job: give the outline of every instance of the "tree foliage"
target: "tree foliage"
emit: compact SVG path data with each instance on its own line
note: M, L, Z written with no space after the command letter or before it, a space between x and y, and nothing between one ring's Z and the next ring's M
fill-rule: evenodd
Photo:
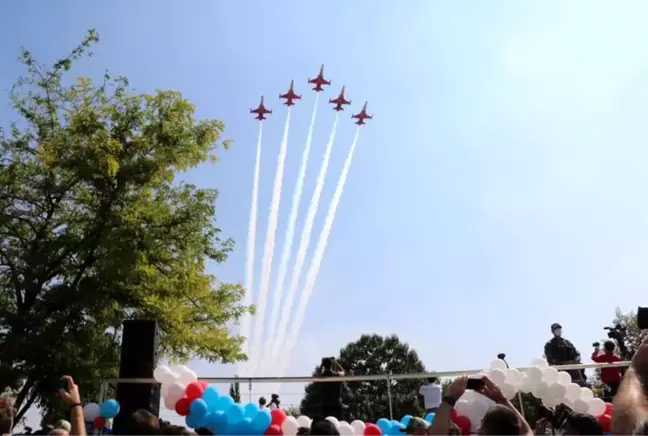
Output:
M194 119L194 106L178 92L159 90L151 95L132 92L125 78L111 78L107 73L99 85L87 78L63 79L76 60L85 55L99 37L93 30L68 56L47 67L35 61L26 49L21 55L28 74L18 80L11 93L13 106L22 119L0 132L0 389L14 391L20 417L34 403L51 410L61 374L71 374L80 384L81 394L95 401L99 380L116 375L122 322L131 318L157 319L161 325L163 354L174 360L185 360L194 355L212 361L230 362L246 358L240 351L241 338L230 336L227 326L250 309L239 304L244 290L238 285L219 282L205 270L209 261L224 262L234 242L222 238L214 220L217 192L175 182L175 176L210 159L224 127L220 121Z
M340 350L338 360L348 374L359 375L381 375L425 372L425 368L418 355L408 344L401 342L397 336L362 335L358 341L350 343ZM343 418L349 421L356 419L371 421L390 416L387 381L359 381L357 382L347 382L342 390L342 401L345 407ZM419 388L426 380L411 379L407 380L392 380L390 388L392 399L393 416L397 419L407 414L422 416L424 411L418 395ZM321 416L322 394L321 387L323 383L311 383L305 387L305 396L301 404L301 412L309 416ZM314 376L319 375L319 366L314 372Z
M631 311L627 313L623 313L620 308L616 308L615 312L615 316L612 322L612 326L620 325L626 329L625 344L628 351L628 358L630 358L634 355L642 340L642 330L639 329L637 322L637 311Z

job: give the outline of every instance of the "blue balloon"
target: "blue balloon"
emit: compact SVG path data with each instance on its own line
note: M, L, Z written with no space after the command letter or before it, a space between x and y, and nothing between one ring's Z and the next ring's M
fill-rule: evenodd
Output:
M383 435L389 435L391 431L392 427L392 422L385 418L381 418L377 421L376 425L380 428Z
M251 403L247 403L244 407L244 416L245 418L249 418L251 419L255 417L259 410L259 408L256 403L249 402Z
M258 432L264 433L271 424L272 420L270 411L266 408L259 410L256 415L252 420L251 424L253 429Z
M204 420L205 416L198 416L191 414L190 414L186 416L185 420L187 427L194 428L199 428L203 426L204 424Z
M400 422L402 425L407 426L409 422L412 418L412 415L404 415Z
M100 408L100 412L101 416L107 419L113 418L119 413L120 407L119 403L114 399L109 399L102 404Z
M232 427L236 435L248 435L252 434L253 430L250 418L244 418Z
M198 398L193 400L190 404L190 414L202 418L206 416L208 412L208 407L206 402L202 398Z
M244 416L244 410L241 404L236 403L231 405L225 412L227 416L229 425L233 426L243 420Z
M208 406L208 411L212 412L216 410L218 406L218 402L220 397L220 394L217 388L213 386L208 386L203 393L202 398Z
M229 407L235 403L231 396L227 395L223 395L225 396L220 396L217 402L217 406L215 410L217 411L221 411L225 412Z
M228 426L228 419L224 412L215 412L209 414L205 419L205 426L206 426L213 430L215 434L220 435L228 434L226 433Z
M405 431L406 426L397 421L392 421L392 427L389 434L395 436L402 435L406 432Z
M435 413L433 412L431 412L426 415L425 420L426 421L429 423L432 423L435 417Z

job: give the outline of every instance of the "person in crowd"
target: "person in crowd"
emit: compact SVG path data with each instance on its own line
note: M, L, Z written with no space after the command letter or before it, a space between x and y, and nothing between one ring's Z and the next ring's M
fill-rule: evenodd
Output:
M62 429L69 433L71 430L71 424L66 420L60 419L62 420L58 420L55 425L55 429Z
M299 427L296 434L298 436L309 436L311 431L309 427Z
M261 398L260 396L258 403L259 401L259 408L263 409L264 408L266 407L267 402L266 398L262 396Z
M340 419L342 414L342 402L341 398L342 388L342 383L338 382L325 382L321 384L322 394L322 416L325 417L331 416ZM344 376L345 372L341 365L333 356L329 358L323 358L321 363L320 374L321 377L333 377Z
M562 338L562 326L557 323L551 324L551 329L553 336L545 345L544 352L547 362L551 365L558 365L575 364L581 362L581 358L580 354L574 345L568 340ZM585 378L581 370L569 370L568 372L571 376L573 382L583 386L585 385Z
M66 389L59 389L59 395L69 408L71 428L70 434L77 436L86 436L86 429L84 420L83 409L78 388L73 379L69 376L65 376L62 378L66 384Z
M593 415L578 413L573 413L568 417L564 427L563 435L589 435L594 436L603 435L603 430L598 420Z
M0 433L2 436L11 435L14 423L15 412L13 400L9 395L0 395Z
M428 378L428 384L421 386L419 390L419 395L423 396L426 413L436 412L441 403L442 395L442 391L439 380L435 377Z
M211 436L215 434L213 431L207 428L203 427L195 429L195 433L198 435L205 436Z
M524 418L506 398L500 389L486 375L483 379L483 387L479 392L494 401L497 405L493 407L485 414L479 427L479 434L486 435L533 435L532 430ZM459 398L465 393L468 377L464 375L456 378L448 387L447 394L443 397L442 402L431 425L428 434L435 435L447 435L449 432L453 408Z
M321 419L317 421L314 421L311 427L310 431L310 435L323 436L341 436L335 425L329 421L325 419Z
M633 357L629 368L625 373L613 402L612 427L612 433L616 435L648 435L648 397L646 393L648 392L648 335L645 336Z
M269 406L272 409L276 408L280 408L280 402L279 395L277 394L272 394L271 396L271 400Z
M430 425L424 419L417 417L412 417L405 428L404 433L408 435L420 436L424 436L428 434L428 429Z
M61 428L54 428L53 430L48 433L48 435L55 436L69 436L69 431L66 430Z
M601 380L605 387L605 401L611 401L617 393L622 377L622 368L601 368ZM598 346L596 346L592 355L592 360L597 363L609 363L618 362L622 360L620 356L615 353L615 343L610 340L605 340L602 353Z

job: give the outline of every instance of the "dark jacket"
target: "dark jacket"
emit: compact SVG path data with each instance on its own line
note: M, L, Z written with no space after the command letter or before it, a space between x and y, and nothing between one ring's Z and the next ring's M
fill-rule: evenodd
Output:
M564 338L555 337L548 341L545 345L544 351L547 362L551 365L558 365L570 363L574 363L580 360L580 354L572 343Z

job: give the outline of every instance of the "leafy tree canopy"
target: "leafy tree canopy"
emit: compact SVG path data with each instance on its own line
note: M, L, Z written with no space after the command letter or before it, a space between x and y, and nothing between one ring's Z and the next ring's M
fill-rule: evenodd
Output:
M62 374L74 376L87 400L95 400L100 379L117 375L122 321L138 317L159 320L164 355L179 361L195 356L212 361L231 362L246 358L239 349L243 338L230 336L227 325L251 309L238 304L244 292L241 286L220 282L206 271L207 261L224 262L234 242L222 238L214 220L217 191L174 182L175 175L211 159L224 125L216 120L195 120L193 105L178 92L160 90L150 95L129 91L127 79L106 77L98 84L87 78L63 80L75 61L85 55L99 37L91 30L78 47L50 68L36 62L28 51L21 52L27 75L19 79L11 93L13 106L22 119L0 132L0 390L14 391L20 417L34 403L51 413L58 384Z
M362 335L359 340L348 344L340 350L338 360L348 374L363 375L417 373L425 372L425 368L418 355L408 344L401 342L397 336L382 337L375 335ZM356 419L371 421L390 416L387 381L360 381L346 383L342 393L342 401L345 407L345 419L349 421ZM411 380L393 380L390 387L394 418L398 419L407 414L423 417L424 411L418 393L420 387L426 380L409 379ZM301 412L309 416L321 416L322 393L321 389L322 383L311 383L305 387L305 396L301 404ZM318 365L314 372L314 377L320 373Z

